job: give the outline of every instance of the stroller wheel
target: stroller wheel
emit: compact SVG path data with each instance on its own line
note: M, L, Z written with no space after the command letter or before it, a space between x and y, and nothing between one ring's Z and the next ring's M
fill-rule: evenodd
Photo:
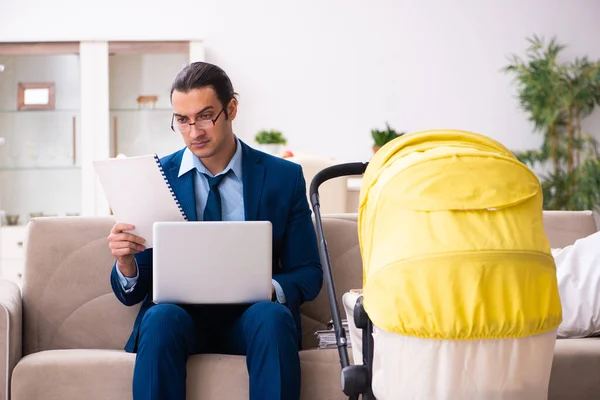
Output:
M370 386L369 376L369 372L366 366L362 365L351 365L353 366L348 366L342 369L341 376L341 382L342 390L347 396L352 397L358 396L359 394L367 392Z

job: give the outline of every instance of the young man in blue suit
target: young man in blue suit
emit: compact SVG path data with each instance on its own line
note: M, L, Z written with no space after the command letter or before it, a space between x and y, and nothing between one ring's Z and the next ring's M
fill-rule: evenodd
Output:
M251 149L234 135L232 125L237 113L237 102L231 82L225 72L215 65L198 62L188 66L177 75L171 90L171 100L174 111L171 128L182 135L186 148L160 159L165 173L189 220L267 220L272 223L273 241L273 297L271 302L261 302L248 306L198 306L152 303L152 249L144 248L144 239L127 232L134 228L125 221L115 224L109 236L109 245L116 262L111 275L111 284L116 297L127 307L143 302L125 349L137 353L133 382L133 396L135 400L156 399L184 400L186 396L186 363L188 356L201 353L221 353L245 355L249 375L251 400L299 400L301 383L299 354L301 331L299 308L302 303L314 299L322 287L322 274L311 213L306 197L305 182L300 165ZM202 254L198 252L198 263L202 262Z

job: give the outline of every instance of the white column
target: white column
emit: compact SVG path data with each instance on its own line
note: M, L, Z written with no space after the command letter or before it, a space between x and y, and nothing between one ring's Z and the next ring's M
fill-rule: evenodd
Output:
M110 157L109 104L109 77L108 44L105 40L97 42L80 42L81 84L81 162L82 215L88 216L101 215L109 215L110 210L103 191L95 172L92 161Z
M205 61L204 45L202 41L190 41L189 44L189 61L190 63L198 61Z

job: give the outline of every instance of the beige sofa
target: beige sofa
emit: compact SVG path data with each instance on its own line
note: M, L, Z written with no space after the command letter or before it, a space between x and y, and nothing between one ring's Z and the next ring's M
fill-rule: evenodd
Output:
M26 266L21 290L13 283L5 280L0 283L0 399L7 399L10 392L13 400L101 400L131 399L131 385L135 355L125 353L122 349L129 334L138 309L124 307L113 296L109 282L109 273L113 262L105 239L113 223L112 218L71 217L35 218L30 223L26 245ZM340 386L340 367L337 350L316 350L315 330L324 328L330 317L327 294L324 289L316 300L303 306L303 311L302 392L302 400L344 399ZM600 338L557 341L550 390L550 399L600 399ZM188 364L188 399L221 400L247 399L248 381L244 358L238 356L201 355L191 357ZM338 298L346 291L361 286L361 262L357 236L356 215L343 214L324 217L324 226L333 267ZM574 213L546 212L546 230L554 247L562 247L597 230L592 213Z

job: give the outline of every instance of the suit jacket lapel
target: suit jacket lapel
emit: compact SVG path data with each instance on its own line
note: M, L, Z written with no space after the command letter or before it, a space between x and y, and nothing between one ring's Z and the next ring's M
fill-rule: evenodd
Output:
M180 177L178 177L183 151L180 152L180 153L174 156L169 165L165 166L167 175L173 191L189 221L197 221L196 202L194 191L194 184L193 180L194 174L194 170L189 171Z
M261 162L262 158L261 153L251 148L241 141L242 147L242 167L243 171L242 175L245 215L246 221L252 221L258 219L258 212L265 176L265 169Z

